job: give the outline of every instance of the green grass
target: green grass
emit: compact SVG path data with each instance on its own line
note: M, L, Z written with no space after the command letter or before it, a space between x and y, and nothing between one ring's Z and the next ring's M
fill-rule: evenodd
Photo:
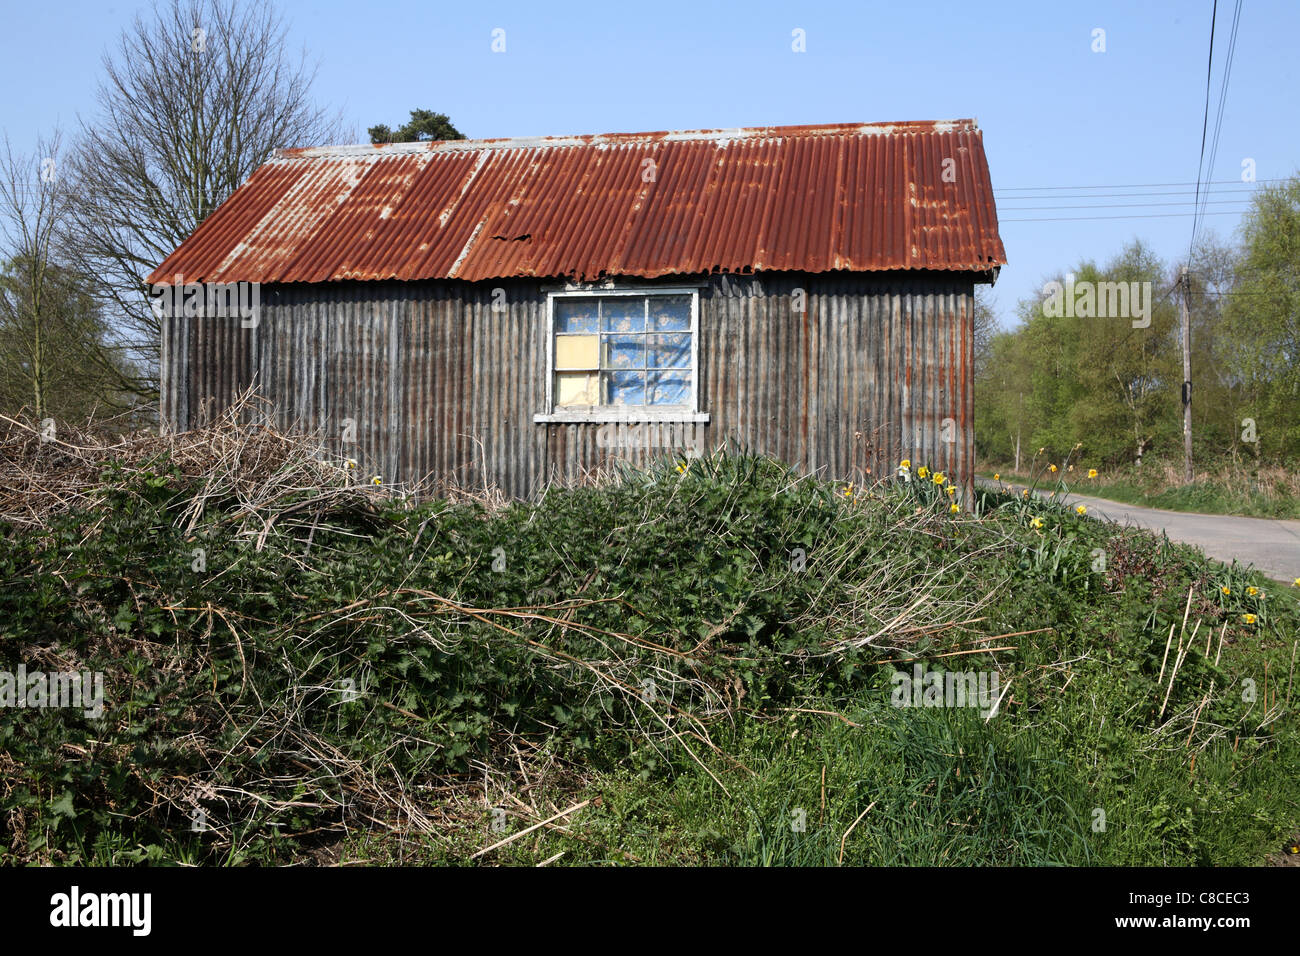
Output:
M1085 470L1066 475L1064 480L1072 492L1140 506L1183 512L1291 519L1300 518L1300 495L1295 491L1296 478L1293 472L1281 468L1246 471L1224 464L1197 471L1194 483L1184 484L1181 479L1181 467L1152 461L1140 469L1131 466L1108 471L1095 479L1087 479ZM1008 468L984 468L979 475L991 479L996 472L1005 482L1023 485L1036 483L1041 487L1056 487L1059 475L1049 475L1042 472L1015 474Z
M1148 492L1141 487L1123 483L1101 483L1093 494L1118 501L1174 511L1280 518L1300 518L1300 501L1293 499L1277 499L1228 490L1209 482L1195 482L1189 485L1168 488L1155 492Z
M193 534L180 530L197 486L164 463L108 474L104 505L51 520L41 532L0 526L0 668L99 669L108 690L102 719L67 710L0 709L0 860L10 863L345 863L685 865L1204 865L1257 864L1300 824L1300 746L1289 678L1300 620L1297 594L1163 540L1082 518L1052 503L984 493L955 516L944 488L918 481L858 489L796 477L774 460L722 455L686 463L662 462L599 487L551 490L540 500L490 510L473 501L381 502L365 494L277 502L274 514L239 515L222 494L210 495ZM1008 693L990 719L971 707L894 707L890 676L912 665L998 673ZM586 807L478 857L474 853L585 800ZM1171 629L1183 655L1174 681L1164 650ZM207 568L195 571L191 552L203 544Z

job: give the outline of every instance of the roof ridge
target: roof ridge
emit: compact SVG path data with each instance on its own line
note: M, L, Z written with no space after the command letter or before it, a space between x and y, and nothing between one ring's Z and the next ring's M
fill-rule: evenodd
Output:
M652 142L711 141L722 143L743 139L755 140L821 136L884 136L908 133L942 133L980 129L974 119L943 120L748 127L670 131L657 131L432 141L378 144L344 144L276 149L271 161L337 158L359 156L379 158L425 152L459 152L468 150L554 148L577 146L612 146Z

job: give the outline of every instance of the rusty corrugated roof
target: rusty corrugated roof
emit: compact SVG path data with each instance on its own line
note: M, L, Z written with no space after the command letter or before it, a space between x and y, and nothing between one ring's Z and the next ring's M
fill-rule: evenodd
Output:
M169 282L177 273L194 282L322 282L336 280L555 277L589 280L616 275L648 277L723 271L989 270L1006 262L980 129L971 119L940 122L852 124L309 148L278 151L149 276L149 283Z

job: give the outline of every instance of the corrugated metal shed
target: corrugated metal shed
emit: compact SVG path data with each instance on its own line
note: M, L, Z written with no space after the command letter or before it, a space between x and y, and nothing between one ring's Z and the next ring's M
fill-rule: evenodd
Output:
M277 285L263 296L263 321L253 330L227 318L169 317L163 321L163 419L169 429L181 431L209 422L252 383L269 400L271 421L280 429L321 429L338 458L353 457L388 482L432 479L432 486L496 487L513 496L531 496L554 480L573 481L617 458L642 462L666 451L601 448L598 424L535 424L532 416L545 408L548 340L544 281L503 279L506 308L494 308L493 284L441 280ZM969 495L973 456L972 432L973 284L969 274L807 275L784 273L736 277L713 276L700 281L700 389L709 420L701 429L704 451L721 445L777 456L806 472L862 483L891 470L904 456L952 475ZM348 419L355 424L355 443L341 442Z
M280 151L225 202L147 280L156 285L181 274L187 282L315 283L348 280L471 280L564 277L585 281L611 276L659 277L677 274L923 270L990 272L1005 263L981 132L972 120L811 126L312 148Z

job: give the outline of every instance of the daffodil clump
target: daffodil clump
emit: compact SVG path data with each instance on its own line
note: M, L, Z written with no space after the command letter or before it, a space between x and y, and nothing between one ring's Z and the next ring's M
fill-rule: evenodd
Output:
M1257 625L1263 621L1266 609L1266 593L1259 587L1252 585L1237 588L1229 582L1216 585L1218 601L1224 612L1246 625Z
M1040 457L1046 453L1046 448L1040 448L1028 465L1027 474L1031 491L1037 487L1040 480L1053 476L1057 488L1048 494L1050 498L1069 491L1065 481L1067 476L1073 476L1077 471L1082 473L1083 469L1070 460L1081 447L1082 443L1076 443L1061 463L1046 462L1040 463ZM1097 479L1099 475L1097 468L1087 468L1086 477L1090 479ZM1000 483L1004 480L1000 473L993 473L993 481ZM1028 498L1031 494L1022 492L1022 497ZM1018 476L1011 476L1012 481Z
M958 486L949 477L940 471L935 471L923 464L915 468L915 476L921 480L916 487L916 493L922 500L933 504L947 500L947 511L951 514L959 514L963 507L957 502ZM898 476L911 483L913 471L913 463L911 459L905 458L898 463ZM917 508L919 513L924 508Z

